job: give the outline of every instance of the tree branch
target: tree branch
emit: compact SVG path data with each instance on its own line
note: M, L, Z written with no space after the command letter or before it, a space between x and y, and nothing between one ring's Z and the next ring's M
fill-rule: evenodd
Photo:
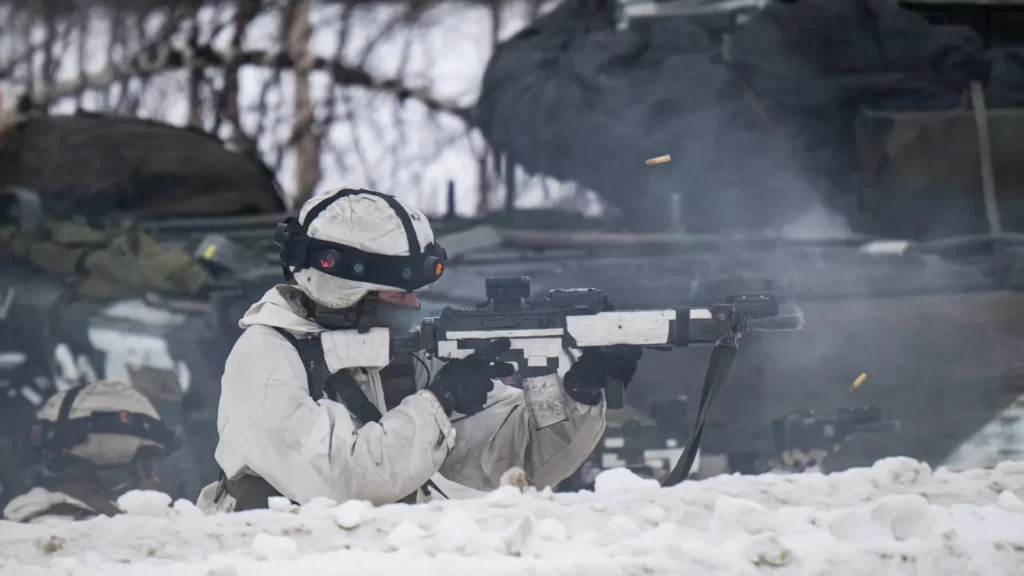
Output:
M234 59L207 46L198 46L195 53L165 46L155 46L139 52L124 64L113 64L103 72L67 82L55 84L50 88L34 93L33 100L39 102L51 102L62 97L75 96L86 89L100 89L134 77L144 77L187 68L190 64L198 68L225 67L233 63L238 66L257 66L278 69L294 68L295 64L288 52L243 51L236 54ZM313 57L310 69L328 73L338 85L359 86L390 94L401 100L414 99L419 101L432 111L450 113L468 122L472 122L471 110L456 103L436 98L426 90L409 87L400 79L376 78L364 69L349 66L337 60Z

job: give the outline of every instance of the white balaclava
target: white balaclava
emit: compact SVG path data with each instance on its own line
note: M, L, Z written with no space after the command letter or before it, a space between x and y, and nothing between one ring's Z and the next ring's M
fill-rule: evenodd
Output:
M409 242L400 218L384 199L371 194L351 194L334 201L325 209L319 213L308 227L307 235L312 238L347 245L366 252L390 256L409 255ZM402 290L399 288L339 278L313 269L305 269L294 274L297 285L307 296L320 305L335 309L352 307L371 291ZM399 201L409 216L421 247L433 243L433 233L427 218L419 211ZM342 189L312 198L305 203L300 212L299 221L304 224L306 216L312 208L346 190Z

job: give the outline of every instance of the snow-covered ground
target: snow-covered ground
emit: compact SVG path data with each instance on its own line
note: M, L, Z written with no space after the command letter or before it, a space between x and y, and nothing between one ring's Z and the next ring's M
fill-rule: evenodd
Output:
M508 486L474 499L372 508L361 502L316 501L298 509L279 509L206 517L186 501L170 504L153 493L131 493L121 500L131 514L77 523L27 526L0 522L0 576L70 575L227 576L346 574L361 575L430 575L578 574L732 574L999 575L1024 574L1024 463L1004 463L994 469L956 473L899 458L881 461L873 467L832 474L725 476L666 489L621 469L603 472L593 493L557 494Z
M1017 460L1024 461L1024 395L1019 397L976 433L955 450L946 460L944 464L954 469L962 469L989 465L1004 460Z

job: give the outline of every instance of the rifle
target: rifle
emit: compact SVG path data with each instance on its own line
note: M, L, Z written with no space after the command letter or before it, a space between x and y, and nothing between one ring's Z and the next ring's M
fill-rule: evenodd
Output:
M729 433L727 425L711 426L722 439L712 452L729 454L738 466L732 466L732 472L757 473L781 470L799 472L813 466L820 466L826 457L840 448L848 438L856 434L895 434L900 432L900 422L896 420L883 420L879 406L866 405L846 408L840 408L833 412L819 414L812 410L798 410L772 420L768 429L751 435L742 434L737 436Z
M614 310L604 293L593 288L552 290L540 300L530 300L530 277L525 277L487 278L485 285L487 300L474 309L444 308L438 317L423 319L419 332L391 338L391 355L421 351L442 360L465 358L486 343L499 338L508 338L513 344L497 361L514 363L536 426L542 428L564 421L568 416L559 382L575 360L570 351L593 347L634 346L662 350L698 345L714 345L705 379L695 428L682 457L662 484L673 485L685 479L694 461L709 407L723 383L734 360L740 336L747 331L780 331L799 330L803 325L802 313L793 305L786 314L781 314L779 298L771 292L730 296L725 302L702 308L693 307L653 310ZM606 398L610 409L621 408L623 403L622 383L609 382Z
M701 455L721 455L728 456L728 473L755 474L770 472L802 472L813 466L821 466L828 455L837 451L853 436L872 434L897 434L901 423L897 420L882 420L879 406L864 405L819 414L811 410L799 410L774 419L764 427L753 431L735 430L727 423L708 422L709 438L701 448ZM689 434L687 418L687 400L685 395L653 401L651 407L653 422L636 419L623 420L619 426L609 427L588 463L581 467L580 475L574 487L591 487L596 471L615 466L626 466L639 474L659 479L664 477L681 451Z

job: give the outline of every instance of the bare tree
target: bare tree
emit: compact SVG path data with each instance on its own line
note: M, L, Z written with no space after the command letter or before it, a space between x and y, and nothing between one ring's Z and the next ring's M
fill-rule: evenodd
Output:
M223 119L227 121L231 130L231 142L240 148L255 149L255 143L249 139L242 128L239 110L239 79L240 61L236 56L242 52L243 42L249 27L260 8L261 0L239 0L236 5L235 22L232 38L228 64L224 67L224 89L217 108L223 111ZM215 123L214 132L218 132L220 115Z
M428 185L422 175L453 146L472 155L467 163L479 194L478 211L483 212L500 185L490 151L471 123L470 101L437 92L422 43L429 31L432 14L440 10L476 10L491 15L490 45L480 46L484 53L498 44L507 25L506 3L514 0L472 0L455 9L437 0L404 0L400 2L301 0L0 0L0 90L29 97L40 110L81 110L136 114L207 129L239 147L254 150L281 176L295 203L303 201L327 183L377 185L399 194ZM546 0L517 0L528 17L535 17ZM61 63L77 62L72 71Z
M310 93L310 77L313 70L313 60L309 45L311 36L310 13L310 0L288 0L285 16L283 22L287 33L288 53L293 66L294 82L294 113L292 138L295 148L296 180L295 189L295 198L297 202L302 202L311 197L320 178L320 147L313 130L314 116L312 99Z
M198 14L200 6L200 2L190 2L188 6L188 42L185 54L187 73L187 101L188 117L187 122L190 127L198 128L202 127L201 81L204 72L198 60L199 43L199 23Z

